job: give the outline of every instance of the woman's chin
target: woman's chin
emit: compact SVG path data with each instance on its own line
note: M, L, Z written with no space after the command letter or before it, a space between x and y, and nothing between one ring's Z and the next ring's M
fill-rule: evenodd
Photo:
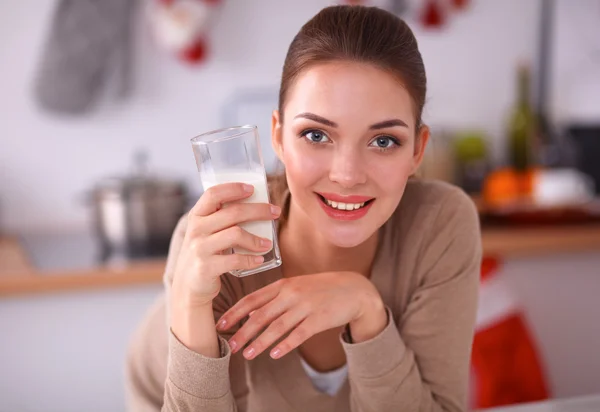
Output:
M344 248L352 248L360 245L366 241L371 237L373 233L364 233L364 231L360 231L355 229L351 230L341 230L337 228L332 228L326 231L322 231L328 241L333 245L337 247Z

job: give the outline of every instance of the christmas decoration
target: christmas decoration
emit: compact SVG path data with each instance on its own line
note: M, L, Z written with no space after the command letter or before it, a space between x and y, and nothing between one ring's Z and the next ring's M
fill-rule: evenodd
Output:
M546 381L536 347L517 299L502 275L500 261L487 256L483 261L476 329L472 354L472 393L471 400L473 409L492 407L541 400L549 397Z
M208 53L208 29L213 20L219 1L215 0L154 0L150 10L150 19L154 34L160 46L187 63L197 64L205 60Z

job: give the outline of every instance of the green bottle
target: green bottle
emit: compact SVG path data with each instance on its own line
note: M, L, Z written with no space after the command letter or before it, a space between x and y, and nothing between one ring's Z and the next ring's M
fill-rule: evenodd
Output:
M508 134L509 156L510 165L518 171L525 171L531 167L534 161L532 152L533 138L535 131L534 116L530 101L530 74L528 66L520 65L517 74L517 99L511 113L508 125Z

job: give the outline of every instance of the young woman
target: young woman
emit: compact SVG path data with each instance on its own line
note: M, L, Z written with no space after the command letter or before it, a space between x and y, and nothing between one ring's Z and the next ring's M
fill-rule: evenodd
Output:
M402 20L382 10L356 6L327 7L305 24L291 43L283 69L278 109L272 115L272 144L286 171L271 182L273 205L238 203L222 210L220 205L250 196L252 189L241 184L225 184L208 189L181 222L174 233L165 274L166 292L138 329L128 356L128 390L131 410L224 412L229 411L353 411L465 411L471 345L474 331L481 253L478 217L472 202L462 191L447 184L411 178L420 164L430 133L421 118L426 92L426 79L423 62L412 32ZM271 245L236 226L243 221L279 219L279 238L283 264L280 268L243 278L236 278L225 272L258 265L253 256L220 254L234 245L255 251L268 250Z

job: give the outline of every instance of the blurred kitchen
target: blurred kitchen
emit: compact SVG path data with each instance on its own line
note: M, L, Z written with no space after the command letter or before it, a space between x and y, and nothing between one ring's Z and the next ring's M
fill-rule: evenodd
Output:
M189 139L203 131L239 124L257 124L268 168L276 164L270 148L270 113L276 106L280 72L287 47L300 26L321 8L337 2L325 0L199 0L205 7L183 7L170 18L161 7L170 1L89 0L0 2L1 119L0 186L0 411L116 411L124 409L123 363L130 334L161 289L161 277L172 226L201 193ZM480 408L547 399L561 399L600 394L600 329L597 318L600 308L600 0L364 0L402 15L415 31L426 66L429 90L424 117L434 133L420 175L454 182L470 193L480 209L485 255L477 333L474 346L471 406ZM203 35L183 49L180 45L199 32Z

